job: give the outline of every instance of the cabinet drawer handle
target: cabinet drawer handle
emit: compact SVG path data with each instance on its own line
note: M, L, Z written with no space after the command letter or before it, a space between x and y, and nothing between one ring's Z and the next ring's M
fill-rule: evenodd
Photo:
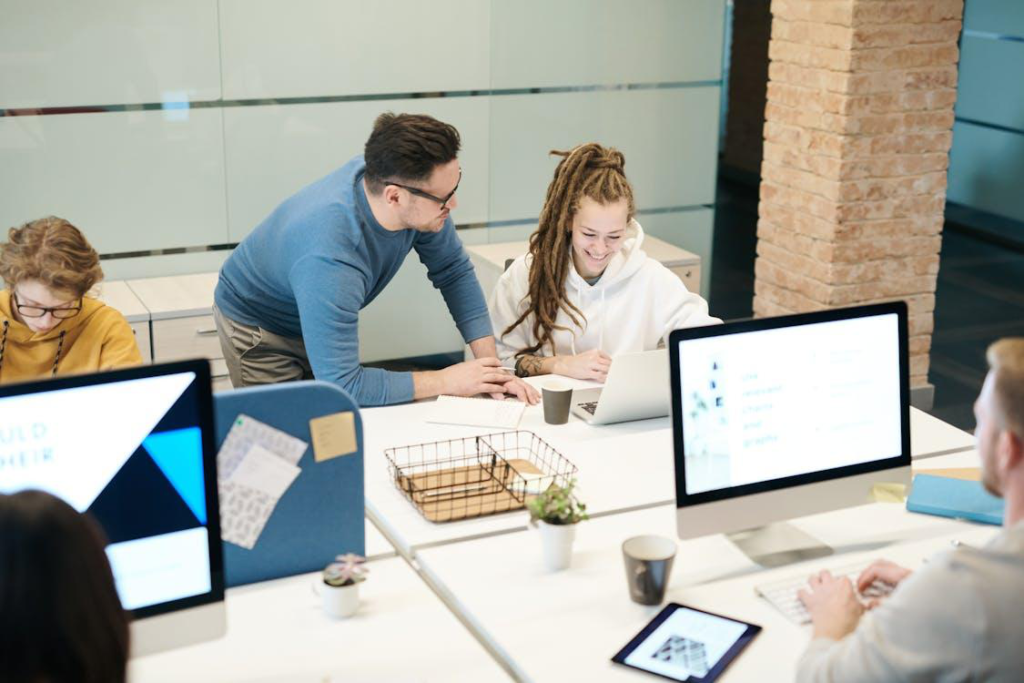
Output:
M196 328L196 336L212 336L217 334L216 326L212 328Z

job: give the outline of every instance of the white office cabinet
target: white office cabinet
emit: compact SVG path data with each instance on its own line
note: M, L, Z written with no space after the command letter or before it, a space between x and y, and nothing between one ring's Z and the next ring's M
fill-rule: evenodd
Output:
M609 84L714 81L720 80L724 14L724 0L557 0L518 0L514 2L494 2L491 39L492 87L496 89Z
M0 207L0 224L10 226L48 215L62 216L81 229L97 251L103 254L225 243L226 229L221 111L216 109L199 109L174 112L144 111L21 117L0 117L0 182L4 194Z
M224 110L227 160L227 184L230 242L240 241L280 203L296 191L336 169L362 151L376 117L386 111L429 114L455 126L460 132L462 143L459 159L464 171L458 194L458 208L451 214L458 224L487 221L489 174L488 131L490 98L484 97L404 99L403 100L239 107Z
M560 93L493 97L491 105L491 221L537 219L559 158L548 155L551 149L567 150L580 143L595 142L621 150L626 157L625 171L634 188L638 209L700 205L714 203L719 95L719 86L675 89Z
M98 287L97 298L101 301L120 312L125 318L133 332L144 363L150 363L152 359L152 354L150 328L150 315L148 310L124 281L103 281Z
M490 296L506 266L507 262L527 253L529 244L525 241L471 245L466 248L486 296ZM648 256L659 261L678 277L690 292L700 293L700 280L701 272L700 257L654 237L645 236L642 247Z
M706 207L698 207L678 211L650 214L638 216L647 237L659 239L697 255L704 266L701 270L699 291L707 299L711 290L710 282L714 231L714 209Z
M478 0L391 0L387 2L368 2L362 0L221 0L222 55L225 99L240 99L478 90L489 87L489 16L491 3Z
M461 348L464 342L454 323L440 292L434 288L427 276L427 270L412 251L393 279L375 300L360 312L359 319L360 361L365 362L404 358L451 352ZM487 241L487 230L483 229L459 230L459 236L466 248Z
M214 100L220 97L217 0L91 0L85 3L64 0L0 1L0 108L91 107L109 105Z
M201 274L131 280L127 284L150 311L152 322L153 362L166 362L191 358L204 357L211 360L214 390L218 391L231 388L212 313L218 273Z

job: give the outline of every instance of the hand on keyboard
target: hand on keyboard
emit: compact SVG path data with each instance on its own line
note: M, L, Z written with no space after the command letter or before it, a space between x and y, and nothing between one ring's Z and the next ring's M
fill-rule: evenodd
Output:
M851 593L862 609L874 607L880 599L892 591L894 584L889 583L890 577L897 583L900 579L887 566L897 569L903 569L896 565L882 560L866 565L862 564L834 569L829 573L834 583L839 577L848 579ZM802 589L811 588L811 582L805 573L757 586L755 590L788 618L799 624L811 623L811 615L798 594ZM820 573L811 578L821 577ZM854 590L856 586L859 595Z

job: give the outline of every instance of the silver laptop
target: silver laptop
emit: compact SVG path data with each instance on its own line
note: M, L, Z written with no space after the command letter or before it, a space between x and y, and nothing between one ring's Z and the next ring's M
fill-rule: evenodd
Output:
M670 389L668 355L665 349L623 354L614 357L605 385L597 388L577 390L573 391L573 414L593 425L607 424L667 416L670 411Z

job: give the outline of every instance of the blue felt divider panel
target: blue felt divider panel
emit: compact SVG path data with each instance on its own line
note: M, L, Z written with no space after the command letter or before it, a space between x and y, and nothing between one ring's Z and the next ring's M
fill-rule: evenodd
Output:
M237 416L243 414L288 433L310 444L299 462L302 471L280 500L253 549L247 550L230 543L223 543L226 587L231 587L313 571L323 568L335 555L347 552L365 554L363 430L357 405L345 391L333 384L317 381L302 381L234 390L213 395L217 448L222 444ZM309 424L310 419L345 411L354 412L357 449L355 453L320 462L314 460Z

